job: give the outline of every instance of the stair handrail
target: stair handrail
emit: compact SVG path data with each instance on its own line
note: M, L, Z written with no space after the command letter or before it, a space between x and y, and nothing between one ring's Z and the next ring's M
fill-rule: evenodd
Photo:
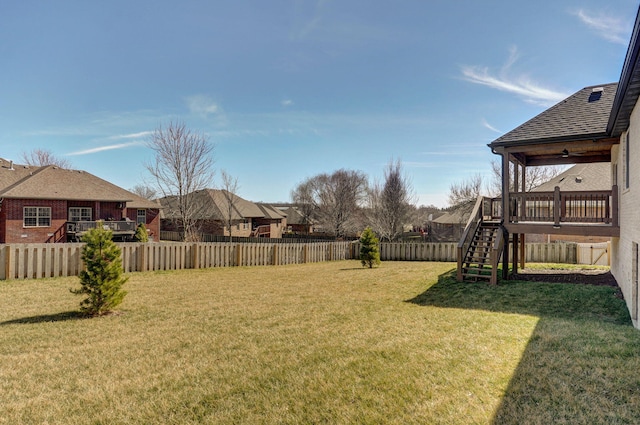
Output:
M491 270L490 284L497 285L498 281L498 267L501 256L505 245L504 230L501 225L497 230L495 239L491 248L490 254Z
M476 201L475 205L470 215L464 230L457 246L457 281L463 281L462 269L464 257L470 245L477 228L482 223L483 217L483 208L484 198L483 196L479 196Z
M62 241L62 240L67 238L66 237L67 231L66 233L67 222L64 223L64 224L57 229L54 233L49 236L45 243L58 243Z

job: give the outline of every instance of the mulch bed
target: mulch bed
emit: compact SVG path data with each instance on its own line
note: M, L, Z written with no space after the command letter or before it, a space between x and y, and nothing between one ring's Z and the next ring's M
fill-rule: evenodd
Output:
M618 287L617 283L610 271L602 270L583 270L579 271L571 270L541 270L537 269L533 270L522 269L516 274L511 276L510 279L515 280L541 282L584 284L593 285Z

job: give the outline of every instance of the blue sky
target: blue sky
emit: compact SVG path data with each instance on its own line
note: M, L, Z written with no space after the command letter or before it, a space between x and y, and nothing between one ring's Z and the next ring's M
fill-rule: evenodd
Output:
M216 167L238 178L240 196L253 201L288 201L291 189L307 177L343 168L363 171L373 180L382 178L386 163L400 158L420 203L445 207L449 186L479 173L489 176L492 155L486 144L584 86L618 81L638 4L638 0L576 1L369 0L121 1L7 1L0 2L0 156L18 162L22 153L43 147L72 162L74 168L86 170L127 189L148 179L143 165L153 157L145 143L150 132L173 119L207 135L215 146Z

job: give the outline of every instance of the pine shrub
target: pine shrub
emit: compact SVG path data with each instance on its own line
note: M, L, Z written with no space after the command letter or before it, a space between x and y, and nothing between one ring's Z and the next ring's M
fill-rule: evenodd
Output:
M359 241L360 243L360 259L363 267L367 266L372 269L374 265L378 265L380 264L379 241L372 229L368 226L363 232Z
M88 296L80 303L81 311L88 316L99 316L110 312L123 301L126 292L121 289L128 278L123 277L121 250L112 240L112 231L104 229L99 222L97 227L87 232L83 238L85 245L82 250L82 258L86 268L79 273L81 289L72 289L71 293Z
M136 231L134 237L136 241L136 242L140 242L145 243L149 241L149 238L148 233L146 227L144 223L141 223L137 226Z

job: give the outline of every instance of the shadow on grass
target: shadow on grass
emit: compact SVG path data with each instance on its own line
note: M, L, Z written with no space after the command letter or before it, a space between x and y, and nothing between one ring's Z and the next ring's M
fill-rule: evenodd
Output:
M640 423L640 375L636 372L640 366L640 333L632 327L628 312L617 287L524 281L503 281L497 286L481 283L460 283L455 280L455 270L439 276L438 282L421 294L407 301L418 305L488 311L500 313L531 315L539 318L517 367L514 371L493 419L493 424L592 423Z
M27 317L0 322L0 326L10 325L17 324L32 324L52 322L59 322L73 320L77 320L86 318L87 317L78 311L69 311L60 313L47 315L43 315Z

